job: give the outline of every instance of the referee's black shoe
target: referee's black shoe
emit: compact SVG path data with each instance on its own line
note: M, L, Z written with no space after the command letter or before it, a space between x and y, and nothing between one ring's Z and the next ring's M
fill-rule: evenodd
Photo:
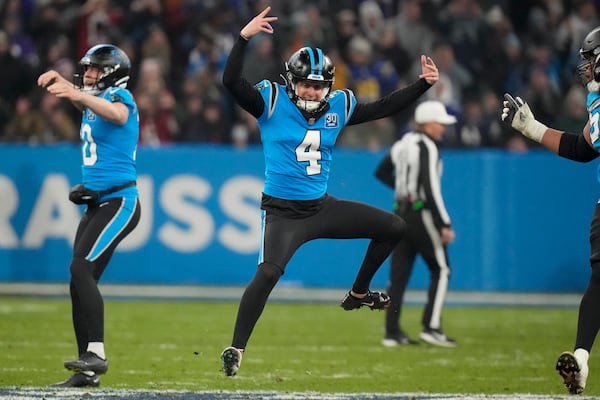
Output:
M103 374L107 372L108 368L108 361L99 357L99 356L92 352L88 351L80 356L78 360L66 361L64 362L64 366L66 369L78 372L87 371L91 371L97 374Z
M363 307L367 307L373 310L382 310L388 307L390 303L390 298L384 293L375 291L371 291L367 292L366 296L362 298L358 298L352 295L349 291L345 296L340 305L344 310L350 310L357 309Z
M53 387L98 387L100 384L100 380L99 376L92 372L90 376L82 372L78 372L73 375L63 382L59 382L51 385Z
M395 334L387 334L382 341L382 345L385 347L394 347L404 345L416 345L420 344L419 341L410 338L405 332L401 331Z
M432 345L451 348L457 346L457 341L449 337L440 329L436 329L426 328L420 333L419 338L423 341Z

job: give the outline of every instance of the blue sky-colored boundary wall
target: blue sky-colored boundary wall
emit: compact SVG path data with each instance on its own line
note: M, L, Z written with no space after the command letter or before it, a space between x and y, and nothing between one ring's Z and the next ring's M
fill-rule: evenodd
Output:
M473 151L445 150L443 189L457 235L456 242L449 248L453 271L450 286L454 290L572 292L583 291L589 275L589 225L600 187L596 179L596 163L580 164L564 160L543 150L520 154L489 150ZM139 226L117 251L103 278L105 283L152 284L245 285L255 272L260 234L260 202L264 164L261 147L241 150L224 147L198 145L138 149L139 186L143 212ZM72 239L83 208L67 201L68 189L80 180L80 149L74 145L49 146L0 146L0 282L67 282ZM303 246L291 261L280 284L307 287L348 287L352 282L368 242L360 240L317 240ZM375 179L374 170L384 153L338 149L334 155L329 192L335 196L369 203L391 210L393 192ZM415 290L427 287L427 267L419 261L410 284ZM373 287L386 286L389 266L387 262L374 279Z

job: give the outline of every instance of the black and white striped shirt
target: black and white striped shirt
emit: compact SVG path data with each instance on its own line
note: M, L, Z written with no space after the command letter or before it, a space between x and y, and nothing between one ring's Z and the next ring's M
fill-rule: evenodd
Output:
M445 206L441 190L441 179L443 171L443 166L437 143L424 133L415 131L404 134L402 139L393 144L388 155L380 164L375 175L383 182L394 189L396 202L413 202L422 201L427 209L431 210L436 227L440 229L451 225L450 217Z

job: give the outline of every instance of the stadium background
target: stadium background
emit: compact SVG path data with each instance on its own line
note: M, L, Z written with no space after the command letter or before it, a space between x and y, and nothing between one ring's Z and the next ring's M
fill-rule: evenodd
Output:
M87 48L100 42L113 42L127 51L134 67L129 85L140 106L141 124L139 167L144 213L140 227L124 242L102 280L107 283L227 285L244 285L254 272L259 241L259 199L263 164L255 122L232 103L220 83L225 58L242 25L268 3L260 1L60 0L8 0L0 4L0 182L0 282L67 282L71 238L81 209L65 201L67 189L79 180L78 126L80 117L71 105L45 93L34 85L38 74L52 67L68 77ZM458 236L450 250L453 267L451 290L582 292L588 275L588 225L598 193L594 165L578 165L549 155L499 122L500 101L505 90L528 99L540 122L577 133L587 118L583 90L573 74L582 37L599 23L597 1L587 0L540 2L452 0L269 1L278 18L273 36L262 35L250 44L244 73L252 82L265 78L279 81L285 59L301 45L320 46L336 60L336 87L351 87L360 101L369 101L416 79L420 53L431 55L440 68L441 83L423 97L441 100L460 121L443 142L445 163L444 189ZM345 132L340 139L329 193L391 209L391 192L375 180L372 172L389 145L411 127L411 108L397 117ZM292 287L347 287L366 244L360 241L317 241L300 249L280 284ZM426 278L425 268L417 268L411 287L424 288ZM385 287L386 269L378 273L374 284Z
M498 0L274 0L270 2L279 18L275 35L256 38L249 47L245 74L251 79L279 79L284 60L301 44L321 46L336 60L336 86L348 86L365 102L415 79L419 54L427 53L438 63L443 83L424 97L442 100L460 121L443 142L445 162L444 187L459 237L450 250L454 271L450 284L449 302L457 293L476 294L474 303L518 304L520 309L498 308L493 311L448 307L448 330L464 343L452 353L413 350L412 357L380 349L380 315L340 313L335 305L350 283L366 243L362 241L317 241L302 248L271 298L277 301L279 288L301 288L303 297L321 289L328 294L328 305L318 313L338 312L329 331L316 335L311 348L336 353L336 357L314 357L305 345L312 328L291 346L287 340L304 326L313 326L318 305L310 305L308 323L299 322L278 346L270 335L257 335L252 349L270 361L240 382L220 380L218 356L233 324L234 308L212 314L213 302L160 303L167 311L146 317L160 302L109 302L109 307L123 307L123 312L110 312L112 354L130 354L144 337L138 356L119 357L101 392L85 393L85 397L112 398L111 387L156 387L154 379L123 383L123 378L142 377L157 355L163 356L159 374L171 389L184 381L193 390L240 388L244 390L281 390L281 382L291 383L287 390L301 390L304 375L313 389L319 375L341 388L363 391L372 380L376 391L409 390L408 398L419 398L420 391L507 393L565 393L553 369L556 353L572 340L578 300L588 277L588 225L598 194L595 163L580 165L550 156L499 123L501 95L506 91L526 97L541 122L577 133L585 121L584 90L573 77L581 38L599 23L597 0L530 1ZM139 157L140 181L145 214L138 230L120 249L102 281L104 295L156 296L163 293L149 283L169 284L169 293L204 298L217 295L238 299L242 289L256 266L258 195L262 181L262 162L255 123L231 103L220 83L223 62L241 26L267 4L250 0L8 0L0 2L0 283L2 321L12 329L0 329L0 343L4 344L0 398L65 398L75 395L13 385L41 386L63 377L56 361L71 355L72 341L67 301L69 244L81 209L66 201L66 190L79 181L78 114L70 104L56 100L34 85L38 74L52 67L69 76L85 49L100 42L112 42L124 48L135 65L129 86L138 101L142 115ZM348 130L338 144L330 193L390 208L391 192L376 181L371 172L389 144L411 127L411 108L395 118L354 131ZM320 374L290 373L279 355L285 353L295 360L307 357ZM329 361L341 356L361 359L359 363L343 358L348 380L331 379ZM522 305L553 305L558 293L568 293L569 310L546 307L524 315ZM292 304L286 307L271 326L267 314L261 323L269 334L288 324ZM60 287L61 299L13 297L9 295L48 294L47 286ZM182 358L200 340L207 359ZM417 268L410 288L424 288L426 268ZM176 345L161 336L165 326L178 326ZM385 286L387 265L376 276L375 286ZM407 306L407 312L417 330L418 310ZM125 342L122 326L133 332L133 341ZM436 386L437 377L448 379L452 386ZM372 356L377 361L372 370L363 366ZM116 391L114 398L142 396ZM273 383L272 369L286 377ZM494 398L538 398L523 394ZM208 395L233 398L230 391ZM477 379L497 386L480 388ZM599 393L592 379L588 393ZM553 296L536 296L533 292L552 292ZM428 393L425 398L454 396ZM293 398L293 392L273 397ZM380 398L367 393L357 398ZM315 361L327 361L323 369Z

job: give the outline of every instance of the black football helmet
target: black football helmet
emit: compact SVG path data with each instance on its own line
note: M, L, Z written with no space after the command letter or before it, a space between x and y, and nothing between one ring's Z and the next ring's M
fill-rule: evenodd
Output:
M316 114L322 111L326 107L328 98L334 81L335 68L331 60L320 48L310 47L303 47L294 53L285 64L286 73L285 78L286 88L288 95L297 107L303 111L310 114ZM320 82L324 82L326 85L322 99L318 101L313 101L301 99L297 94L296 85L300 80L306 80Z
M74 84L81 90L94 95L110 87L119 87L126 88L131 68L131 64L129 59L125 52L118 47L110 44L99 44L89 49L79 62L79 71L74 76ZM95 84L91 87L85 87L83 78L86 68L90 66L96 67L101 70L101 74Z
M580 54L582 61L577 68L577 74L582 83L588 86L589 91L597 91L600 86L600 27L597 27L589 32L583 40L580 50ZM591 83L594 88L589 88Z

